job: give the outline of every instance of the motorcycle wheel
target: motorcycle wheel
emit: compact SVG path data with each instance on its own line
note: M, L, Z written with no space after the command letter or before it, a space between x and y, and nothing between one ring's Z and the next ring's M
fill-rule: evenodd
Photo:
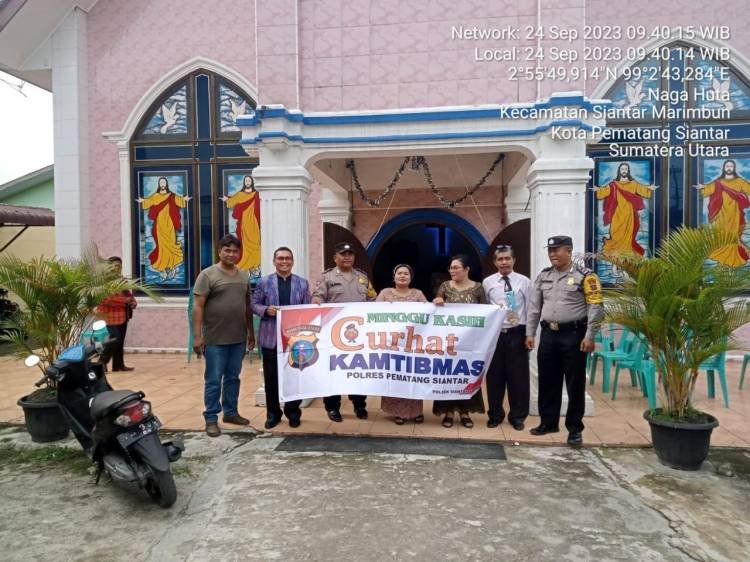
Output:
M152 475L148 479L145 488L150 497L162 508L169 508L175 503L177 496L176 488L173 476L169 470L165 471L159 471L151 468Z

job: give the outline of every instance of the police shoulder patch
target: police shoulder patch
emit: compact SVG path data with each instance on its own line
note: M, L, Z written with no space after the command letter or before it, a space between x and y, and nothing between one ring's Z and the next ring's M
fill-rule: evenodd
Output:
M580 265L576 265L576 270L585 277L594 274L593 270L590 269L586 267Z
M585 298L587 304L601 304L603 301L602 287L601 282L597 275L593 273L589 273L584 277L583 284L583 290Z

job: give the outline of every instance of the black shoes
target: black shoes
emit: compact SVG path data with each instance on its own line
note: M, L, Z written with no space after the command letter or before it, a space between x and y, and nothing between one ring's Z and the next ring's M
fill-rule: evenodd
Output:
M330 420L336 422L342 422L343 419L339 409L326 411ZM355 414L358 419L365 420L368 418L368 411L364 408L355 408Z
M301 422L300 418L290 418L289 421L289 425L291 428L295 428L300 426Z
M575 432L570 432L567 441L568 444L575 447L581 446L583 443L582 432L579 431Z
M343 419L339 410L331 410L327 412L327 414L330 420L334 422L341 422L344 420Z
M280 423L280 418L272 417L268 417L265 422L264 427L266 429L271 429L276 426Z
M555 427L549 426L542 424L536 427L531 429L530 432L533 435L539 436L544 435L550 433L554 433L559 432L559 427Z
M502 419L493 418L489 418L487 422L487 428L496 428L502 423ZM509 424L517 431L522 431L525 427L523 422L519 420L513 421L509 420Z

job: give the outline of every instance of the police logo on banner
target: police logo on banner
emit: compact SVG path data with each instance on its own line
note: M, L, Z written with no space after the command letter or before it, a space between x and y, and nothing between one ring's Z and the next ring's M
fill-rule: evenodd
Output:
M317 335L321 330L320 326L309 324L300 326L293 327L287 330L289 352L288 361L290 366L301 371L315 363L319 357L319 353L316 346L318 340Z

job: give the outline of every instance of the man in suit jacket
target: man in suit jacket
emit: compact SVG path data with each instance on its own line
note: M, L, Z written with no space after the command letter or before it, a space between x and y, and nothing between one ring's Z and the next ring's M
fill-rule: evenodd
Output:
M278 388L277 340L276 317L279 307L284 306L310 303L309 285L307 280L291 273L294 261L292 251L286 247L280 247L274 251L273 261L276 271L260 279L253 293L251 300L252 311L261 318L258 340L261 347L266 401L267 417L264 427L269 430L274 427L281 421L282 413L279 402ZM283 413L288 418L290 427L296 427L300 425L301 412L300 401L285 402Z

